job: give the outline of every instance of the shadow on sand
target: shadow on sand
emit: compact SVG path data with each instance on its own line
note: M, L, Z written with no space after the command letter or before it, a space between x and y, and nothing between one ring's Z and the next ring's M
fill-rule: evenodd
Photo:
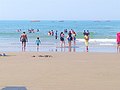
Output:
M27 88L25 87L21 87L17 86L19 87L15 86L10 86L12 87L5 87L0 90L27 90Z

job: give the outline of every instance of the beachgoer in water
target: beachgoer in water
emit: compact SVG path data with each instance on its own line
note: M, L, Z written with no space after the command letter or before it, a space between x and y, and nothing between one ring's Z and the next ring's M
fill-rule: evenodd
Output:
M84 29L83 35L85 36L86 35L86 31Z
M40 39L39 38L38 36L36 42L37 47L37 51L39 51L39 46L41 43Z
M89 30L87 30L86 34L90 35Z
M28 39L26 34L25 33L24 31L22 35L21 33L20 40L22 43L22 51L25 51L26 47L26 42L28 42Z
M71 47L71 41L73 40L71 31L70 30L67 37L68 41L68 47Z
M18 29L17 32L21 32L21 29Z
M90 35L90 33L88 29L87 32L84 30L83 34L85 37L86 33L88 35Z
M55 31L51 30L51 35L54 36L54 32Z
M60 38L61 46L62 48L64 44L64 48L65 46L64 34L62 31L60 34Z
M74 30L72 34L74 45L75 47L76 44L76 32Z
M58 31L56 31L55 34L55 39L59 38L58 37L58 34L57 33Z
M89 35L87 34L85 34L84 38L85 40L86 52L88 52L88 48L89 40Z
M48 30L48 36L52 35L51 34L50 30L49 32Z
M117 41L117 52L120 52L120 32L117 33L117 39L116 37Z
M37 29L37 32L39 32L39 29Z
M32 33L32 30L28 29L28 32L31 33Z
M36 30L32 29L32 33L35 33L35 31Z
M64 29L64 33L67 33L67 29Z

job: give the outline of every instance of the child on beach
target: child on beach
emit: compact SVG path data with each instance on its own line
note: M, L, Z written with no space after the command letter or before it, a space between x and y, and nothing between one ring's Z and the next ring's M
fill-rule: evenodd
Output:
M39 51L39 46L41 43L40 39L39 38L38 36L36 41L37 47L37 51Z
M117 35L117 52L120 52L120 32L118 32Z

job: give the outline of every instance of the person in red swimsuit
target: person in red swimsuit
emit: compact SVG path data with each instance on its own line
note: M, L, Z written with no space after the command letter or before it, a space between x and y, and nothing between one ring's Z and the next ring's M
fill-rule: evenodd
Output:
M118 32L117 35L117 52L120 52L120 32Z

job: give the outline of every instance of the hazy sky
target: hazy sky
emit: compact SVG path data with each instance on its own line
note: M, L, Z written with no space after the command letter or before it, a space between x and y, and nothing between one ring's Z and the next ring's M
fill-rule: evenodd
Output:
M120 20L120 0L0 0L0 20Z

